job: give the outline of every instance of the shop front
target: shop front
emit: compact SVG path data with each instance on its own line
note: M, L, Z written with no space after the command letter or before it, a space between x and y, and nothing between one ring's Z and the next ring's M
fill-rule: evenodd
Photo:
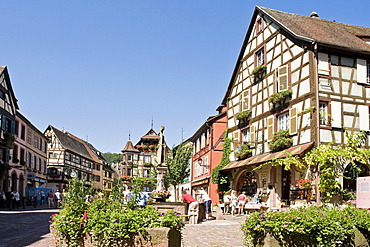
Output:
M307 188L302 188L297 186L297 182L302 178L303 171L299 171L293 167L289 170L285 170L283 166L276 166L266 163L275 159L288 157L288 154L295 155L299 155L312 147L313 143L304 144L292 147L283 151L271 153L267 153L251 157L244 160L232 162L226 166L223 170L231 173L233 180L231 183L231 189L236 191L238 195L245 191L249 201L254 202L258 202L271 209L284 207L295 203L295 201L300 199L311 200L316 199L312 196L316 194L311 191L313 187Z

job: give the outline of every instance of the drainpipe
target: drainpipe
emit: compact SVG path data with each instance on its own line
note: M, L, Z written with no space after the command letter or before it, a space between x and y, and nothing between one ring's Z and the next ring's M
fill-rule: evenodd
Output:
M320 142L320 117L319 98L319 83L318 64L318 56L317 43L315 43L314 46L314 51L315 61L314 65L315 73L315 77L316 81L315 86L316 108L316 143L316 147L319 146ZM321 204L321 199L320 192L318 186L318 182L317 180L316 195L316 200L319 205ZM320 171L319 165L318 168L317 172L319 173Z

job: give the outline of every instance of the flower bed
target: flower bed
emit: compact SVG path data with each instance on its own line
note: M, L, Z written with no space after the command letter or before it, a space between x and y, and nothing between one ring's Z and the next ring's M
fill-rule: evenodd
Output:
M343 209L323 207L308 207L289 210L287 211L256 213L251 214L243 225L242 229L244 233L246 246L264 246L266 240L271 241L270 236L279 244L274 246L355 246L355 232L356 228L361 232L364 238L370 244L369 234L370 230L370 211L348 207ZM268 246L272 246L270 243Z

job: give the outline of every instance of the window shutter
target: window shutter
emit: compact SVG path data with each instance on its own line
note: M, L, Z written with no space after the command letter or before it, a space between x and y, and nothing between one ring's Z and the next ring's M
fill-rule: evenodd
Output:
M367 73L366 68L367 70L367 64L366 60L362 59L357 59L357 82L362 83L367 83Z
M279 92L283 91L288 90L288 66L286 65L287 66L282 66L278 68L278 92Z
M368 131L370 130L369 125L369 107L365 105L360 105L359 108L359 126L361 131Z
M322 75L329 75L329 55L327 54L322 53L318 53L318 73Z
M297 110L296 108L292 108L289 110L290 122L290 132L291 136L292 134L296 134L297 132Z
M12 135L16 134L15 133L15 121L11 121L11 130L10 130Z
M5 131L6 127L6 116L4 115L2 115L1 122L1 130Z
M244 92L243 90L242 101L242 111L249 110L249 90L245 90Z
M239 132L237 131L233 133L233 141L234 143L238 143L239 141Z
M330 116L331 122L331 127L341 128L342 126L342 113L341 102L336 101L332 101L331 104L331 118Z
M267 118L267 141L271 141L273 139L274 129L274 116L271 116Z
M252 125L250 127L250 146L253 147L255 146L255 127L256 126Z

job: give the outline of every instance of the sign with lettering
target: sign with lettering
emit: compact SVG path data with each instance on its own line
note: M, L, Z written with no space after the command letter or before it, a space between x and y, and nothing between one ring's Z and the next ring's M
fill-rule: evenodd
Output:
M357 184L356 203L356 207L359 208L370 208L370 176L366 177L358 177L357 180Z

